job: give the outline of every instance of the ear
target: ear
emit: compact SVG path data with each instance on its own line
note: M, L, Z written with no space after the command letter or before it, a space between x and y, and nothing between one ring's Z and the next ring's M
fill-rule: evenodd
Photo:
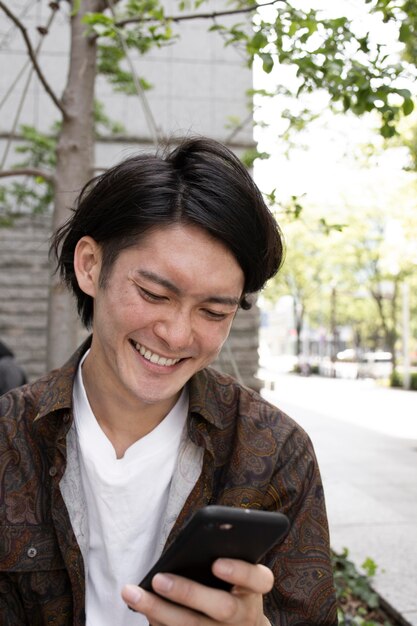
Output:
M77 243L74 254L74 269L79 287L84 292L94 298L97 293L101 268L101 251L100 247L92 237L88 236L84 236Z

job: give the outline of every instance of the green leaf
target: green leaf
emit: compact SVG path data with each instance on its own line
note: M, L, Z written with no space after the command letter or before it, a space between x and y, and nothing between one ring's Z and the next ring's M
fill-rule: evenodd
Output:
M362 567L365 571L367 576L370 577L374 577L376 573L377 569L377 565L374 560L369 557L368 556L362 564Z
M412 31L410 27L407 23L403 23L400 27L399 34L399 41L403 43L406 43L411 39L412 35Z
M250 149L246 150L244 154L242 155L241 159L244 165L248 168L252 167L256 159L265 160L269 158L271 155L265 152L259 152L255 147Z
M298 31L300 29L300 25L299 22L295 21L293 21L290 25L289 29L288 30L288 35L291 37L295 35Z
M411 92L407 89L397 89L396 92L397 93L405 99L411 98Z
M109 26L113 26L114 22L113 18L103 14L104 13L97 13L89 12L91 13L86 13L84 17L82 18L82 22L89 25L102 24L108 25Z
M406 116L412 113L414 109L414 103L412 99L410 98L408 98L404 100L402 107L404 115Z
M395 127L389 124L385 123L381 128L381 135L385 138L389 138L393 137L396 133Z
M344 228L346 228L347 224L333 223L332 224L328 223L326 219L324 218L320 218L319 220L319 224L323 232L327 235L328 235L333 231L342 232Z
M274 62L273 58L270 54L266 53L262 53L259 55L262 61L262 66L265 73L269 74L272 70L274 66Z
M260 51L263 48L268 44L268 40L266 36L262 31L259 31L255 33L255 34L252 38L251 42L251 46L254 52Z
M361 38L358 39L359 48L362 52L367 53L369 52L368 36Z

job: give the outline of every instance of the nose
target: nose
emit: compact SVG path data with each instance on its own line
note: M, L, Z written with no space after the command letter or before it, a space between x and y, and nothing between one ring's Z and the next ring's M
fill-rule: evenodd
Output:
M189 312L177 310L170 315L165 317L154 324L154 331L157 336L166 346L170 351L172 355L178 355L190 347L193 341L193 331L191 315Z

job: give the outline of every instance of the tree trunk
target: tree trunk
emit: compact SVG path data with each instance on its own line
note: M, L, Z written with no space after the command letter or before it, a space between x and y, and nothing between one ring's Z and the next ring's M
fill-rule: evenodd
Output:
M375 300L381 321L381 326L384 336L384 346L392 355L392 365L394 372L397 366L396 347L398 337L397 324L398 293L399 279L397 278L393 280L393 291L390 297L389 309L391 314L387 314L384 308L384 297L380 292L371 290L371 294Z
M293 296L293 311L294 323L296 334L296 347L295 352L298 359L301 355L302 351L302 341L301 337L303 329L304 317L304 307L300 300Z
M397 326L398 322L397 318L398 304L399 283L396 279L394 282L394 287L393 296L391 302L391 327L385 329L385 342L389 351L391 352L392 356L392 366L394 372L397 368L397 355L396 353L398 334Z
M69 210L82 187L92 175L94 159L94 120L93 116L97 45L95 39L85 35L86 27L82 22L82 18L87 12L100 10L101 6L97 0L83 0L79 8L71 18L71 45L68 78L62 100L65 110L57 150L57 163L55 177L55 203L52 226L54 231L69 217ZM78 323L73 297L61 283L58 275L52 275L51 280L48 307L48 342L47 353L48 369L60 366L76 348Z

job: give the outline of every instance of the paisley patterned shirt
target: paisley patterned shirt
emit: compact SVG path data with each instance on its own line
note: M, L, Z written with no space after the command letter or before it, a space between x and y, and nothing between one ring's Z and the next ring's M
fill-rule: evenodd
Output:
M203 449L202 471L174 524L167 541L168 546L196 509L209 504L282 511L290 518L291 527L285 540L269 552L263 562L273 570L275 577L274 589L264 597L264 611L273 626L337 625L336 605L330 559L328 530L322 485L311 441L297 424L250 389L243 387L231 378L209 368L197 373L189 383L190 402L188 420L188 435L193 443ZM34 383L10 391L0 399L0 626L85 626L85 573L83 559L59 486L67 463L67 435L72 423L72 387L79 360L88 346L87 341L63 368L54 371Z

